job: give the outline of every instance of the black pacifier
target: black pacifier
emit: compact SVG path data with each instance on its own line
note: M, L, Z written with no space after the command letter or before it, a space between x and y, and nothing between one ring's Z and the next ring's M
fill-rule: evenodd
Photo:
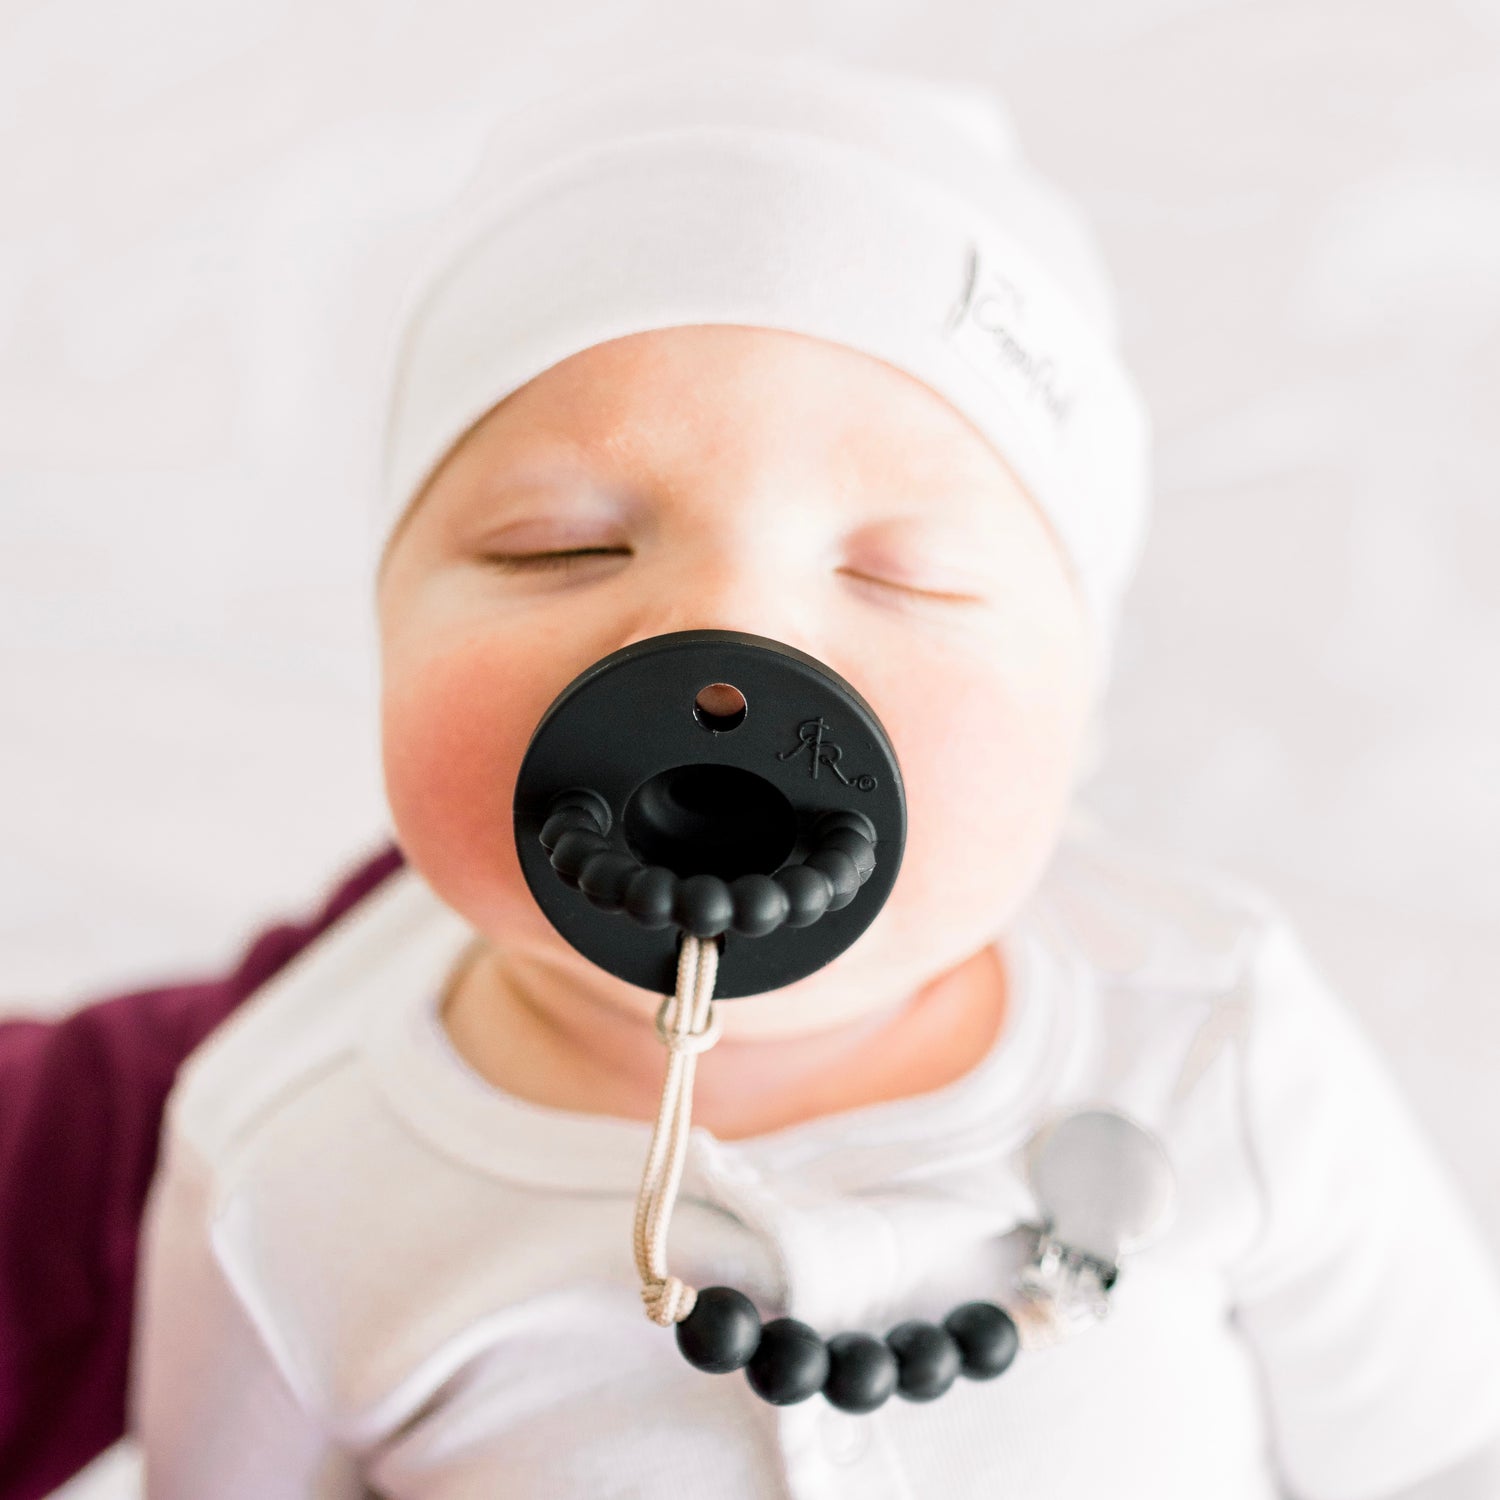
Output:
M514 838L523 871L537 903L562 936L593 963L634 985L663 994L674 990L682 932L719 943L715 999L742 997L784 987L830 963L860 936L884 904L900 867L906 832L905 794L895 753L874 711L849 682L812 656L774 639L728 630L692 630L659 635L612 652L586 669L559 694L540 719L521 762L514 799Z

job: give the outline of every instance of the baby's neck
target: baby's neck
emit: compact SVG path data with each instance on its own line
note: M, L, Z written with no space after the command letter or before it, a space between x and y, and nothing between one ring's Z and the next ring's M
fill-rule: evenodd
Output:
M987 945L964 962L927 982L906 1004L811 1036L748 1040L725 1037L697 1059L692 1119L722 1140L744 1139L825 1115L939 1089L971 1071L995 1043L1008 1011L1008 977L997 946ZM574 991L558 996L510 971L489 946L476 943L455 975L442 1008L442 1021L458 1054L488 1082L515 1097L563 1110L654 1122L659 1107L667 1054L649 1018L597 1003L581 1004Z

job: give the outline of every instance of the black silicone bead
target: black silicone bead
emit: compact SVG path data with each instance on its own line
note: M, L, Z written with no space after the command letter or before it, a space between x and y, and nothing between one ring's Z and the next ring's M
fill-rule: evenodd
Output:
M998 1305L984 1301L973 1301L955 1308L944 1320L944 1327L959 1346L963 1362L963 1373L970 1378L987 1379L1003 1373L1013 1361L1019 1348L1018 1330L1011 1316Z
M948 1391L962 1370L962 1354L956 1341L944 1328L919 1320L908 1320L891 1329L885 1338L898 1360L898 1388L901 1395L912 1401L927 1401L935 1399Z
M790 1405L806 1399L821 1390L829 1370L829 1351L814 1329L799 1320L783 1317L764 1324L758 1346L745 1368L747 1381L756 1394L773 1405Z
M623 908L641 925L649 930L670 926L678 878L671 869L657 865L648 865L638 870L626 885Z
M819 871L828 876L834 890L829 903L829 910L838 910L847 905L859 891L861 884L857 864L846 852L833 848L819 848L804 861L805 867Z
M549 854L562 834L571 829L579 829L595 833L600 832L596 819L587 809L575 806L567 806L551 813L543 824L539 834L540 841Z
M733 902L728 885L721 877L707 873L697 873L682 880L677 887L673 904L673 919L695 937L704 938L718 936L730 926L733 916Z
M584 863L579 872L578 887L592 904L601 910L616 911L621 908L628 883L639 867L638 861L630 855L611 850L593 853Z
M803 864L793 864L779 870L773 878L789 897L789 911L785 921L786 926L794 928L806 927L817 921L828 909L833 897L833 885L828 876Z
M876 861L874 849L870 841L856 830L847 828L835 828L824 834L819 841L819 850L834 849L849 855L857 867L862 884L874 870Z
M754 1304L742 1293L730 1287L714 1286L699 1291L692 1311L675 1325L678 1348L691 1365L710 1373L727 1373L744 1367L756 1351L761 1334L761 1322Z
M609 848L608 842L600 833L574 828L563 833L552 850L550 860L553 868L566 879L575 885L581 867L593 853Z
M790 912L790 902L785 890L768 875L761 873L747 873L736 878L729 886L733 905L733 926L736 931L751 937L766 936L781 926Z
M898 1382L898 1361L892 1349L884 1342L870 1334L859 1332L847 1332L836 1335L828 1341L829 1372L821 1389L831 1404L846 1412L863 1413L879 1408L896 1390Z
M583 788L574 788L559 794L552 801L549 807L549 815L570 807L580 808L589 813L601 834L608 834L613 824L613 815L609 803L597 792Z

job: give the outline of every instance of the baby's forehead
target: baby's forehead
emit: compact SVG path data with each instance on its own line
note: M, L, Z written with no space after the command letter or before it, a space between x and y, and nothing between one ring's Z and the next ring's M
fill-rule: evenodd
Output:
M1014 486L1014 476L994 446L944 397L909 373L859 350L788 330L716 324L651 329L587 347L543 371L492 409L474 432L486 463L525 466L550 449L605 463L675 469L716 466L720 471L786 469L790 475L815 469L837 478L854 502L893 481L959 489L975 485Z

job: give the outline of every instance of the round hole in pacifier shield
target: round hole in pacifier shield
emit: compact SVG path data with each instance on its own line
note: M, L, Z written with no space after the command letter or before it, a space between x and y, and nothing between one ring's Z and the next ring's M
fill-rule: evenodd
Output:
M732 684L718 682L705 685L696 696L693 710L695 719L706 728L718 732L725 732L737 728L746 718L747 706L743 693Z

